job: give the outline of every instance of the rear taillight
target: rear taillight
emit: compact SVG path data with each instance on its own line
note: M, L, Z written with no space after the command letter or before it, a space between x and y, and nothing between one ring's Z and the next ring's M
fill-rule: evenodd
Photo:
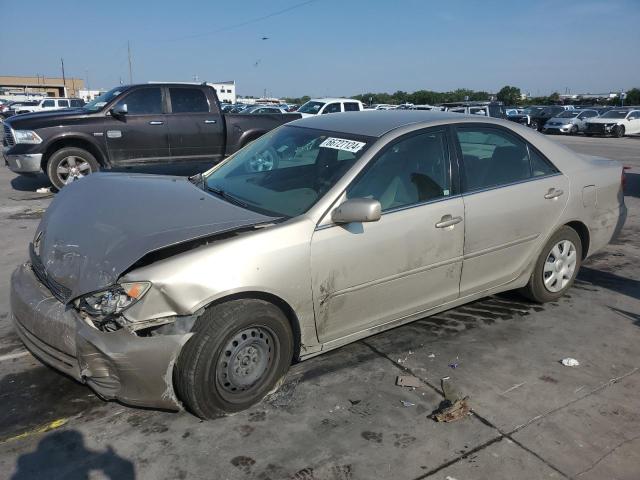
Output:
M624 190L626 182L626 172L627 170L631 170L632 167L630 166L623 166L621 176L621 186L624 192Z

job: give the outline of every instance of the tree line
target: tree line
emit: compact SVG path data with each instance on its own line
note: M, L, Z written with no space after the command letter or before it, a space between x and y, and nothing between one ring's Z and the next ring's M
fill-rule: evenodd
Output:
M523 98L521 90L517 87L506 85L495 95L485 91L478 91L462 88L447 92L439 92L427 90L419 90L411 93L400 91L393 93L379 93L367 92L350 97L359 100L366 104L398 104L411 103L415 105L434 105L443 103L469 101L488 101L495 100L500 101L507 105L550 105L563 103L559 93L555 92L547 96L542 96ZM640 105L640 88L633 88L628 91L624 101L625 105ZM283 99L288 103L301 105L312 98L306 95L302 97ZM616 97L612 99L601 100L596 103L603 105L620 105L620 98ZM564 100L565 103L592 103L596 100L576 98L578 99Z

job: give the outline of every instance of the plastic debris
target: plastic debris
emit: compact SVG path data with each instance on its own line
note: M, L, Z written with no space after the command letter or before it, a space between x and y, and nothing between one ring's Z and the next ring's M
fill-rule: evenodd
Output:
M430 353L428 356L428 358L434 358L437 356L433 353Z
M456 362L449 364L449 367L453 369L454 369L458 368L459 364Z
M579 361L573 358L568 357L563 359L562 358L561 362L564 366L573 367L579 366L580 365Z
M403 407L410 407L415 406L415 403L410 402L405 400L401 400Z
M47 193L51 193L51 191L50 187L41 187L43 188L38 188L36 191L36 193L43 193L41 194Z
M409 387L418 388L422 386L422 384L419 379L413 376L409 375L400 375L402 376L397 376L396 381L396 385L404 387Z

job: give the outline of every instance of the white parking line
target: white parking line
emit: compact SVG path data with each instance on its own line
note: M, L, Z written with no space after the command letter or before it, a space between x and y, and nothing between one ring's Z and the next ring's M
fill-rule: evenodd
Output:
M11 360L25 356L29 355L29 352L25 350L17 353L9 354L8 355L0 356L0 362Z

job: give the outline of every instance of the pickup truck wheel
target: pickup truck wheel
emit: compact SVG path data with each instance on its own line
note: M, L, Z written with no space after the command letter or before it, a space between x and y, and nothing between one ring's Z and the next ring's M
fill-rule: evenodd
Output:
M178 396L189 410L201 418L210 419L246 409L258 402L278 385L286 373L291 363L293 352L293 335L288 320L279 308L268 302L255 299L239 299L220 304L206 310L198 319L193 329L194 334L184 346L179 356L174 373L174 382Z
M613 134L616 138L620 138L625 136L625 127L622 125L616 125L613 130Z
M535 265L534 271L527 286L521 292L531 300L541 303L549 302L557 299L566 293L573 283L581 265L582 253L582 246L580 238L576 231L567 226L562 226L549 240L541 252Z
M46 172L53 186L59 190L65 186L75 181L99 170L99 163L91 153L83 149L72 147L60 149L51 155L47 163Z
M533 129L535 130L539 130L539 122L536 120L532 120L529 126Z

